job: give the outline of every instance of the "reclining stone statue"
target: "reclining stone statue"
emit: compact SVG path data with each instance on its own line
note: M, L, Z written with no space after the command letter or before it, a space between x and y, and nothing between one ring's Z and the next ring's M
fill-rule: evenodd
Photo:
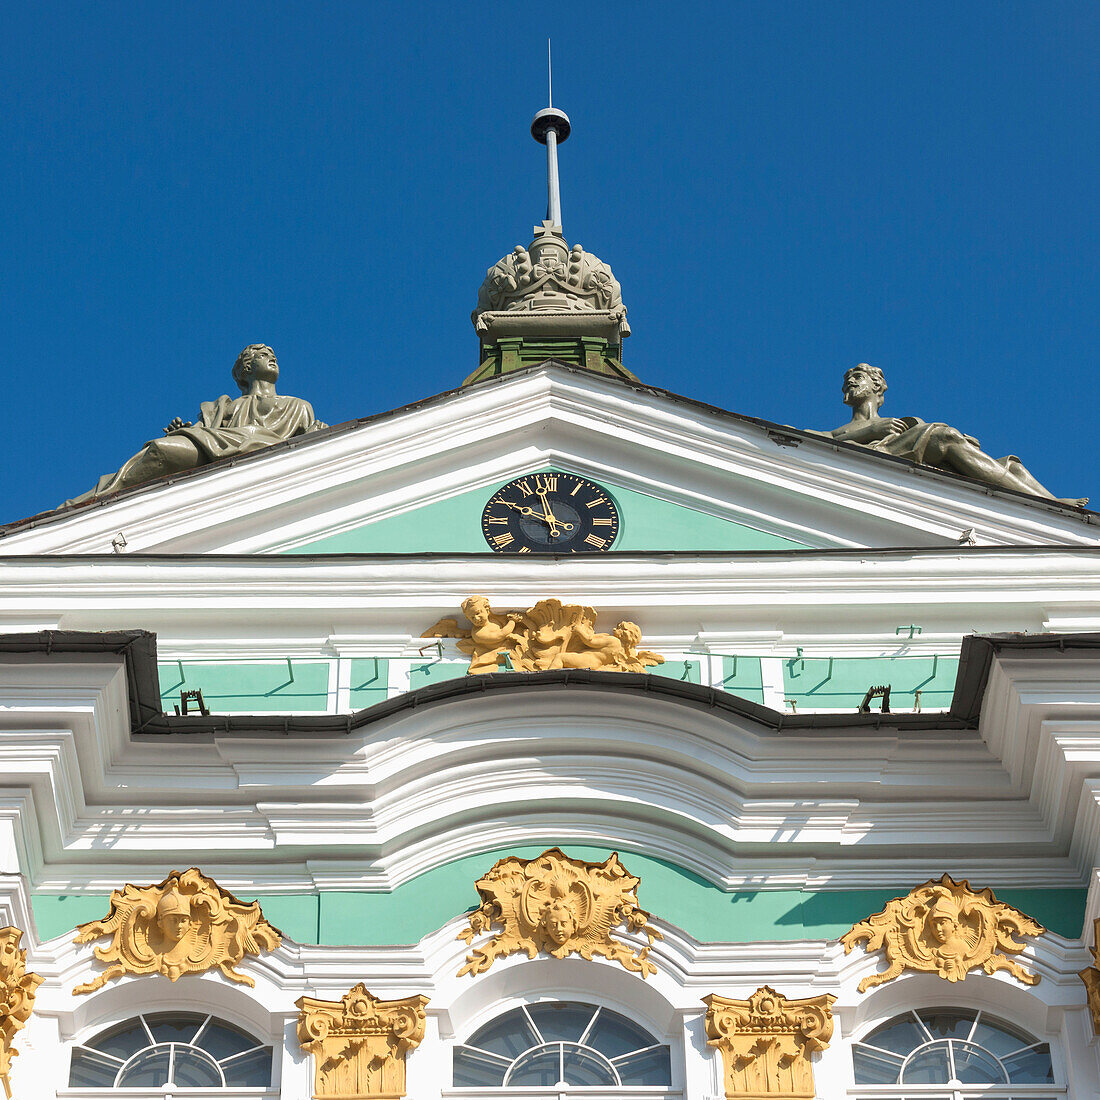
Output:
M850 442L936 468L965 475L998 487L1057 500L1066 504L1082 507L1088 503L1088 498L1057 498L1034 478L1015 455L995 459L983 452L977 439L943 423L927 423L916 417L892 418L879 416L887 386L881 369L862 363L845 372L842 390L844 403L852 408L852 418L848 423L824 434L840 441Z
M66 502L64 506L80 503L166 475L196 468L225 457L246 454L290 438L328 427L315 418L311 405L303 399L275 394L275 384L280 370L273 350L265 345L253 343L241 351L231 372L243 396L234 399L224 394L215 401L200 404L201 422L192 424L177 417L164 429L164 438L152 440L117 471L101 477L94 488Z

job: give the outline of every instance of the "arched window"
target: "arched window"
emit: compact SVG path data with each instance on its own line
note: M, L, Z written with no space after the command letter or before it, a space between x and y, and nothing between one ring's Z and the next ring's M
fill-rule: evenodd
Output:
M109 1029L73 1049L69 1088L130 1088L174 1086L188 1088L270 1087L272 1075L273 1049L231 1025L208 1015L179 1013L142 1015Z
M628 1018L602 1007L578 1002L547 1002L515 1008L482 1027L454 1051L454 1083L455 1087L546 1089L557 1093L575 1087L589 1092L594 1088L620 1089L626 1086L671 1087L670 1048Z
M866 1095L878 1097L909 1097L908 1087L919 1088L919 1095L934 1100L958 1100L1014 1098L1022 1094L1017 1086L1024 1086L1028 1100L1050 1100L1065 1093L1064 1088L1043 1089L1056 1083L1049 1044L975 1009L922 1009L894 1018L871 1032L853 1047L856 1086L881 1086Z

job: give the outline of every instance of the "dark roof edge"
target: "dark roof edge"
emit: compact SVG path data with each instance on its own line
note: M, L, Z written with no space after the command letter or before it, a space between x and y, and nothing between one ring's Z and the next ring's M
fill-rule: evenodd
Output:
M805 441L817 442L839 451L899 464L923 475L965 483L983 494L1011 499L1065 516L1075 516L1087 523L1100 523L1100 513L1052 499L996 487L961 474L941 470L856 444L836 440L825 434L735 412L652 385L600 374L550 358L504 375L494 376L469 387L459 386L396 408L349 420L242 455L233 456L161 478L89 501L45 511L26 518L0 525L0 536L64 519L80 510L101 507L118 499L139 494L217 469L225 469L241 463L261 460L271 453L308 445L321 440L429 406L452 397L489 386L509 384L515 378L548 367L583 376L592 376L610 384L627 387L639 393L650 394L760 428L780 446L796 446Z
M784 714L723 691L648 674L565 669L531 673L503 673L465 677L426 686L349 715L165 715L161 710L155 634L141 630L98 632L48 630L35 633L0 635L0 663L6 655L43 655L50 658L120 656L125 664L132 735L157 736L180 734L210 738L219 734L250 737L291 736L343 736L398 712L475 694L551 690L568 686L652 695L746 718L782 734L834 729L899 730L976 730L994 653L1007 650L1100 651L1100 633L1038 635L1010 633L964 637L952 704L948 713Z
M960 661L952 703L949 713L952 718L968 724L977 724L994 654L1008 650L1057 651L1061 653L1069 651L1100 651L1100 633L1070 633L1048 634L997 633L969 636L963 639Z

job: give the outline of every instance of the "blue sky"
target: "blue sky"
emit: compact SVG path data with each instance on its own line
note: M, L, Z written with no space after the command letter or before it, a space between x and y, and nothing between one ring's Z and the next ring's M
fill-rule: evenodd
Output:
M745 414L808 427L833 427L847 418L838 390L843 369L863 359L886 370L889 414L950 422L978 437L992 454L1016 453L1058 495L1100 495L1097 435L1100 4L1082 3L677 3L586 4L240 3L6 5L0 72L0 252L7 429L1 436L0 520L13 520L54 506L114 469L174 416L193 417L199 402L233 390L229 368L245 343L269 342L280 356L282 391L307 398L330 424L389 409L456 386L477 363L477 342L468 318L486 268L529 234L545 210L544 151L529 138L530 116L545 103L545 37L554 33L555 102L571 114L574 132L560 153L565 234L614 266L633 325L624 360L644 381Z

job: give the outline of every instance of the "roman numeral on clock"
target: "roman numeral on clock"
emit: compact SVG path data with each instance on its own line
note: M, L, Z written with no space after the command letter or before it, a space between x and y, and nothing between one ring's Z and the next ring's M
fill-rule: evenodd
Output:
M514 540L514 536L510 533L504 533L493 537L493 541L496 546L500 548L504 548L511 544Z
M592 533L587 536L584 540L585 543L592 546L597 549L603 549L607 544L607 539Z

